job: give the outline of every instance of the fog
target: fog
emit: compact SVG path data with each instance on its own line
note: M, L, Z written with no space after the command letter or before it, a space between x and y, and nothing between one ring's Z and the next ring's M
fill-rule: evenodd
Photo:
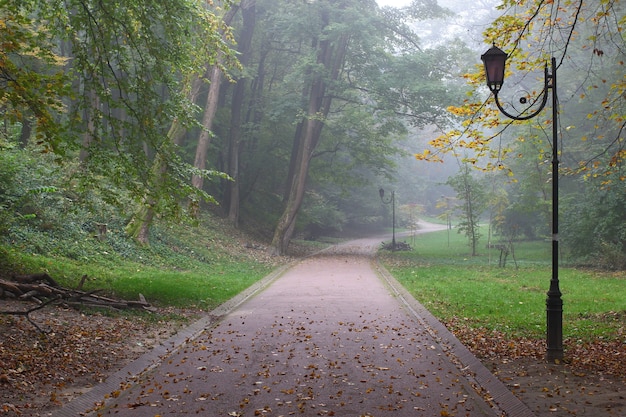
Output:
M407 6L409 4L411 0L377 0L378 5L382 7L386 6L399 7Z

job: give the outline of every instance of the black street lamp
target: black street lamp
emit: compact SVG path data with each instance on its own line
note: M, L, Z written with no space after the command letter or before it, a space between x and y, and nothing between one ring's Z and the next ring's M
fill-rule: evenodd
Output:
M505 63L508 55L495 45L480 57L484 63L488 87L494 95L495 102L499 110L508 117L515 120L528 120L538 115L546 105L548 97L548 90L552 89L552 185L552 276L546 302L547 324L547 346L546 359L551 362L563 360L563 344L562 325L563 303L559 287L558 268L558 168L559 163L557 142L558 136L558 110L556 60L553 56L551 60L552 74L549 73L547 63L544 69L544 88L541 94L541 102L536 110L529 114L511 115L503 108L498 99L498 94L503 84L505 69ZM519 101L522 105L527 103L526 97L522 97Z
M388 204L391 203L392 205L392 251L395 251L396 246L395 231L395 191L391 191L391 195L390 198L386 199L384 197L385 192L383 188L379 188L379 193L381 200L384 204Z

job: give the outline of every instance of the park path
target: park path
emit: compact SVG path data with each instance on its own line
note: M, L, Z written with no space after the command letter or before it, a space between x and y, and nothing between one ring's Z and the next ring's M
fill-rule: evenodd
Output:
M198 322L190 333L154 357L138 361L137 369L124 370L97 390L61 409L55 416L78 415L80 409L108 399L95 415L144 416L190 415L215 416L444 416L533 416L530 412L437 321L377 264L373 255L382 239L362 239L333 247L315 256L301 260L230 305L217 310L207 320Z

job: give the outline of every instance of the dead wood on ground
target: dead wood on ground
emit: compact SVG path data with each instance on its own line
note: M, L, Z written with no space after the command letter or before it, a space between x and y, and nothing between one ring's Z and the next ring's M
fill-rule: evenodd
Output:
M155 310L140 293L139 300L134 301L115 299L96 294L102 291L98 289L85 292L82 288L87 277L83 275L76 289L67 288L60 285L46 273L14 276L9 279L0 279L0 298L34 302L35 306L24 310L10 311L4 311L0 310L0 314L25 316L29 322L41 332L45 333L30 317L31 313L53 303L63 304L75 308L83 306L119 310L133 308L139 308L151 311Z

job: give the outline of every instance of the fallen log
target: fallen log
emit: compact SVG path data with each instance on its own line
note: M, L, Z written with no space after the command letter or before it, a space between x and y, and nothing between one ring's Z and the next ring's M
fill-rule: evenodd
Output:
M0 288L11 293L15 296L23 294L18 285L14 283L0 279Z
M12 276L11 280L18 283L24 283L26 284L36 282L40 282L45 281L51 286L55 287L59 287L61 286L46 273L37 273L39 274L20 275Z

